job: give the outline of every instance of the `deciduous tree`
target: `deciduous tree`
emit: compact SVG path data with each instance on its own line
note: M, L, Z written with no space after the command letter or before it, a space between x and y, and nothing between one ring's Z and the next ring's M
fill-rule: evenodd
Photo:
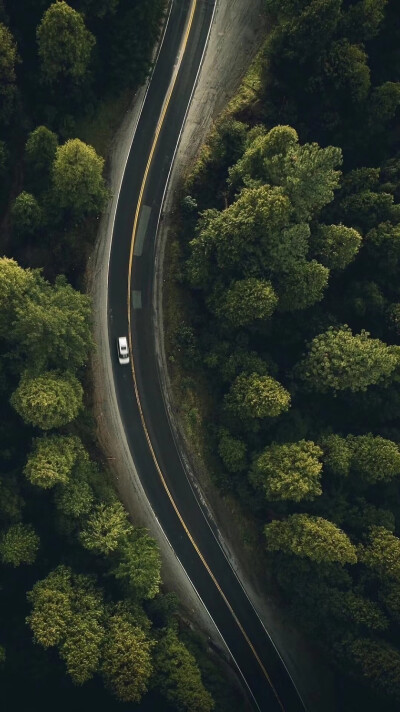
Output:
M83 390L81 385L74 375L68 372L61 374L56 371L48 371L38 376L26 370L22 376L18 387L10 399L11 404L24 421L37 427L47 430L63 426L75 419L82 407Z
M275 417L288 410L290 405L290 394L280 383L270 376L261 376L255 373L239 375L234 382L229 392L225 398L225 402L228 410L242 419L251 418L256 418Z
M304 514L295 514L282 521L274 521L264 527L267 541L267 550L272 551L280 551L289 552L301 557L306 557L318 563L336 562L342 564L349 563L353 564L357 562L356 549L344 532L331 522L323 518Z
M378 339L372 339L369 333L364 330L359 334L353 335L350 328L346 325L339 328L330 327L327 331L314 338L309 346L307 355L299 366L298 372L301 378L314 389L320 392L348 390L353 391L364 391L370 385L378 383L392 374L399 361L399 356L395 347L389 347Z
M322 469L322 464L320 460L322 453L321 448L311 441L303 441L281 445L276 444L268 447L254 460L250 477L253 484L263 492L268 500L292 500L298 502L304 499L313 499L322 493L320 481Z
M172 629L167 629L159 640L154 652L155 683L167 700L183 711L210 712L214 707L213 699L203 685L199 668L194 658Z
M74 215L81 216L100 212L104 206L108 195L102 174L104 163L104 159L97 155L93 147L88 145L77 139L71 139L57 149L52 171L53 189L55 198L58 202L59 206L71 210Z
M108 505L102 503L97 505L94 509L80 533L80 538L84 546L88 549L100 554L108 555L112 552L115 551L132 531L132 526L128 521L126 512L122 505L118 500L113 503Z
M340 225L319 225L312 237L312 250L316 257L327 267L331 269L344 269L356 256L360 248L362 239L361 236L355 229Z
M120 701L138 703L147 691L152 669L151 651L154 644L128 613L118 611L109 617L107 625L103 649L101 669L107 685Z
M37 29L38 52L42 63L42 71L46 80L52 83L63 78L70 77L76 81L83 78L87 70L92 50L95 44L95 38L85 27L83 16L77 12L65 2L56 1L47 9Z
M9 564L16 567L22 564L31 564L35 561L40 541L32 526L19 523L9 527L3 534L0 539L0 552L1 558L4 564Z
M38 438L34 440L34 449L28 457L27 463L24 469L24 473L31 483L43 488L48 489L59 483L65 484L68 480L71 472L78 457L87 457L80 440L75 436L52 435L47 437Z
M234 282L221 298L221 302L215 307L218 315L221 319L225 319L231 324L236 327L247 325L259 320L266 320L270 318L278 303L278 299L270 282L254 278L247 278L249 279L238 280Z
M19 235L32 235L36 232L42 223L43 215L41 207L35 197L31 194L24 191L17 196L12 206L11 212L14 228Z

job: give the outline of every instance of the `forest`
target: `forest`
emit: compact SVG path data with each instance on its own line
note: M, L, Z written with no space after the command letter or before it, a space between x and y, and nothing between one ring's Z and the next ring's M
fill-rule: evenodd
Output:
M209 422L199 422L214 452L214 480L223 492L233 493L257 524L280 595L310 639L317 642L332 667L359 690L357 700L341 699L340 710L395 710L400 702L400 64L400 15L397 0L264 0L269 23L266 40L237 97L218 120L183 187L178 226L178 284L186 304L175 332L173 358L210 400Z
M203 639L181 624L177 595L162 590L160 552L148 532L130 521L115 492L106 463L98 449L93 415L90 357L95 347L91 333L92 304L85 291L85 270L101 214L110 195L103 173L108 143L99 141L103 153L84 140L107 107L116 107L109 126L122 118L126 101L149 73L153 48L161 30L165 7L164 0L78 0L50 2L46 0L0 0L0 209L1 213L0 304L0 574L0 683L4 710L92 709L156 709L208 712L214 708L213 691L221 709L233 708L229 687L206 654Z

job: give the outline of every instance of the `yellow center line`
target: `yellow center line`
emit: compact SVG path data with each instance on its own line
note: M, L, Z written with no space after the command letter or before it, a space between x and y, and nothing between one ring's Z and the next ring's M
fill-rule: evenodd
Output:
M168 91L156 129L152 145L148 159L140 191L134 219L131 241L129 261L127 306L128 312L128 334L130 351L132 356L131 361L131 367L136 399L143 428L150 451L163 486L182 526L213 582L219 592L256 659L264 675L268 681L283 712L284 708L265 668L248 636L236 615L204 557L189 530L176 504L167 484L156 457L146 424L141 404L137 383L133 356L131 326L131 290L133 255L139 216L148 175L160 133L175 85L182 59L185 52L198 0L193 0L185 33L180 50L180 57L176 71Z

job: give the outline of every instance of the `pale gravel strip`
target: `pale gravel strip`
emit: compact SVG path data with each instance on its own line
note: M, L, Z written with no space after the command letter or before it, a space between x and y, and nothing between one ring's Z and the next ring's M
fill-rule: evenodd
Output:
M94 305L94 332L98 350L93 359L95 406L99 440L105 453L122 500L135 522L147 527L159 542L163 561L163 579L167 587L176 591L185 604L189 615L213 640L218 647L223 648L222 640L191 585L180 563L170 546L149 504L132 460L119 413L113 383L107 328L107 269L114 214L118 192L124 168L146 89L142 87L137 93L120 129L116 135L110 152L109 181L114 197L100 223L97 244L88 271ZM262 13L263 0L218 0L218 6L203 66L181 138L167 192L159 238L160 243L156 270L158 285L162 285L162 274L160 268L168 227L168 214L172 208L176 186L187 167L195 156L216 117L236 91L245 70L261 43L266 28ZM240 579L246 582L246 590L265 625L273 634L274 639L311 712L331 712L328 681L318 685L315 677L321 677L323 670L316 675L315 664L296 632L290 629L274 603L261 598L254 585L244 573L245 568L233 553L226 539L220 533L220 541ZM180 432L176 435L183 444L183 454L193 485L195 480ZM167 375L161 337L159 347L163 374ZM162 310L157 307L159 334L162 335ZM164 381L167 402L169 403L169 382ZM160 305L161 287L156 298ZM198 493L205 504L204 498L196 486ZM210 518L212 509L207 501ZM323 695L322 687L326 687L327 694Z

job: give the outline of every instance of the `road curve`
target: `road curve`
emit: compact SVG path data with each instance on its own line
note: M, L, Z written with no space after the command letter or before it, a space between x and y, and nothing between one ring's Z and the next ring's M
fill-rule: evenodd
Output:
M213 15L215 0L172 0L171 10L160 50L130 150L120 190L114 224L108 275L108 330L117 400L132 456L148 499L166 535L223 638L249 691L255 709L268 712L304 712L304 706L284 664L219 544L213 528L202 509L187 478L174 438L163 399L157 364L154 329L153 294L157 228L164 192L180 131L199 68ZM128 334L133 357L131 367L118 365L116 338Z

